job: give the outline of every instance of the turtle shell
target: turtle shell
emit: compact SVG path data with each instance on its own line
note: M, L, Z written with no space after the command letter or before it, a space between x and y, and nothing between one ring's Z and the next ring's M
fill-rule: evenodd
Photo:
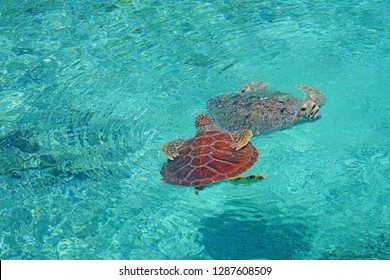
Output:
M160 172L163 177L163 181L173 185L188 186L206 186L224 180L230 179L238 176L246 171L256 163L259 155L255 147L250 143L238 150L231 147L233 139L232 134L216 131L208 131L196 135L195 137L186 141L178 150L179 155L172 160L167 161Z
M325 103L325 96L319 91L311 87L300 85L294 86L303 91L305 98L302 100L290 94L277 91L273 91L267 90L267 84L260 82L256 82L245 85L235 93L227 94L209 99L208 104L208 110L214 121L217 126L226 131L235 131L245 129L250 129L254 135L266 134L273 131L285 129L301 123L318 120L321 117L319 108Z
M264 90L259 92L251 92L243 94L228 94L223 96L211 98L208 102L208 110L213 117L216 124L223 129L227 131L234 131L246 128L252 130L255 135L263 134L290 127L298 121L296 115L302 103L302 100L280 92L273 92Z

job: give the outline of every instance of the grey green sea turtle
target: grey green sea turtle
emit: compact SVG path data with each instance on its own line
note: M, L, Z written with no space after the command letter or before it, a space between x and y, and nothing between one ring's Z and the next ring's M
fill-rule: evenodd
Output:
M267 90L267 84L263 82L257 82L248 84L241 88L235 93L228 94L210 99L208 102L208 109L216 124L223 129L227 131L236 131L242 129L251 129L254 135L266 134L273 131L287 128L299 123L318 120L321 116L319 111L321 106L325 103L325 97L321 92L313 88L302 85L294 86L304 92L304 100L299 99L287 93Z
M224 180L255 179L261 179L264 177L255 175L244 177L239 177L240 174L246 171L256 163L259 155L255 147L249 142L253 134L250 129L244 129L237 132L229 133L222 132L217 126L215 126L209 117L204 115L199 115L196 119L196 126L198 131L194 137L188 140L181 139L167 143L162 147L162 151L168 159L162 168L160 172L163 177L162 181L170 184L182 186L194 186L196 195L205 186Z

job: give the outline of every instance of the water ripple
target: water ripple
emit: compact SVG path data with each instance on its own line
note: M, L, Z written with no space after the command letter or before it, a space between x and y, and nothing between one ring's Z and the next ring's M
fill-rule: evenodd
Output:
M1 217L0 258L5 259L96 259L113 259L310 258L385 257L389 255L384 230L389 213L388 202L388 95L389 14L387 1L368 2L351 0L343 4L326 1L240 1L218 0L212 4L204 1L121 1L43 1L0 4L0 63L0 167ZM291 89L291 84L302 83L318 87L329 97L320 121L253 139L253 143L260 151L260 159L250 172L267 175L265 180L247 185L235 185L230 182L222 182L209 187L196 196L191 188L180 188L160 182L160 169L166 159L159 148L168 141L191 138L195 135L194 118L201 113L207 113L206 102L211 97L234 91L245 83L264 79L274 89L300 94ZM355 247L347 240L360 240Z

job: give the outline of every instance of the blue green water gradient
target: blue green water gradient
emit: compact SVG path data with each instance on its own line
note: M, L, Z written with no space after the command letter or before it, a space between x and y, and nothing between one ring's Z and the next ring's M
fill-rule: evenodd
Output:
M204 1L68 0L0 1L0 259L390 259L390 107L389 103L390 73L390 1L243 1ZM160 170L166 159L159 149L165 142L181 138L188 139L195 134L194 120L199 113L207 113L206 105L209 98L236 90L248 82L261 81L269 82L270 88L303 96L293 85L303 84L318 88L328 97L320 120L254 138L252 142L260 152L259 162L245 174L264 174L266 180L237 185L224 181L207 188L196 197L193 189L170 186L160 182Z

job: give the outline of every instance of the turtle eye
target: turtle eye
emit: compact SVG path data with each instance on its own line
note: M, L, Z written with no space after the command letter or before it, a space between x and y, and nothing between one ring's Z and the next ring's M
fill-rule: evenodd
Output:
M302 112L303 112L307 109L304 107L303 107L299 110Z

